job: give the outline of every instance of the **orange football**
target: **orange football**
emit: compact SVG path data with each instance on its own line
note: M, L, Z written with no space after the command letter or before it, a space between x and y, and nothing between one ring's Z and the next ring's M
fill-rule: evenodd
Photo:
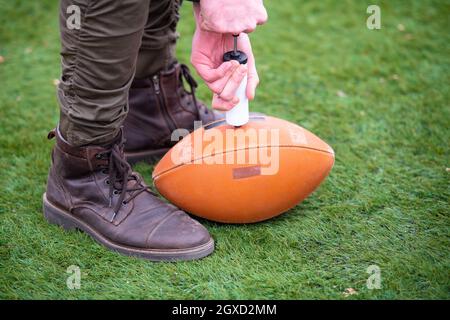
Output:
M267 116L250 116L250 121L244 126L237 128L227 125L224 120L216 121L195 130L180 141L166 154L156 166L153 173L154 184L160 193L171 202L185 211L210 220L227 223L248 223L262 221L281 214L296 205L314 191L329 173L334 163L334 152L330 146L309 131L297 125L284 120Z

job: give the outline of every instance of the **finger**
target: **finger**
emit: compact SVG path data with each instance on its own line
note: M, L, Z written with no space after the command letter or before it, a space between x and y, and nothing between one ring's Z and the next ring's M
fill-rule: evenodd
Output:
M254 31L255 31L257 24L256 26L256 21L252 20L250 21L248 21L247 25L244 31L246 33L250 33Z
M232 75L239 66L240 64L236 61L232 60L233 62L233 66L227 70L227 71L223 77L211 83L210 82L206 82L207 86L215 93L220 94L229 80Z
M248 73L246 91L246 95L249 100L253 100L255 96L257 86L259 85L259 77L256 70L256 68L253 64L253 67L248 66L250 68Z
M256 65L254 57L251 51L251 49L248 55L248 63L247 61L248 69L248 73L246 91L246 95L249 100L253 100L255 96L256 88L258 86L259 82L259 77L256 69Z
M192 63L194 67L202 79L206 81L211 83L225 76L225 75L229 69L234 68L232 67L236 65L232 61L228 61L221 64L218 68L214 68L207 64L201 63L196 63L194 60Z
M268 16L267 12L265 8L263 8L261 12L260 13L260 14L257 19L257 25L261 25L267 22L268 18Z
M235 95L237 90L246 74L247 74L247 66L245 65L240 65L231 76L225 86L223 90L220 94L220 98L224 100L231 100Z
M228 101L222 99L216 94L214 94L213 97L212 103L212 107L217 110L224 111L228 111L230 110L239 103L239 99L237 97L233 97L232 100L228 100Z
M248 77L246 91L246 95L249 100L253 100L255 97L256 89L259 83L259 78L257 74L253 75L249 75Z
M246 28L243 32L247 33L251 33L255 31L256 27L256 24L255 26L251 26Z

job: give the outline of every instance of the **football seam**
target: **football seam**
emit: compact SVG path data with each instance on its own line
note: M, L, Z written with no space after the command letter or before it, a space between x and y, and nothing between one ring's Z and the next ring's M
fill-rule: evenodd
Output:
M154 176L152 174L152 179L154 180L160 177L164 174L184 165L194 164L193 163L193 162L204 159L213 157L214 156L226 154L232 152L254 149L265 148L271 147L269 146L254 146L256 147L251 147L241 148L233 150L222 151L222 152L212 155L204 156L194 159L189 162L182 163L172 167L159 173L158 175ZM331 155L334 157L335 153L324 150L319 149L310 147L299 146L289 145L280 145L279 148L284 148L305 149L312 150L323 153Z

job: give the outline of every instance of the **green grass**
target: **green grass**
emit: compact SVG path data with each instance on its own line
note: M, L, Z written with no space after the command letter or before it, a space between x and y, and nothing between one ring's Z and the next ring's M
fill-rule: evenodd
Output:
M279 218L252 225L222 225L203 221L216 240L217 248L213 255L201 261L176 263L153 263L119 255L105 249L80 232L68 233L45 222L41 210L41 196L44 191L52 142L46 140L46 133L57 123L58 111L53 81L60 74L57 1L20 1L0 0L0 53L5 59L0 68L0 298L15 299L97 299L101 298L202 299L272 298L277 299L397 299L450 298L449 142L450 138L449 78L450 70L449 1L376 1L382 9L382 29L374 32L366 28L366 7L373 2L349 1L266 1L270 19L251 36L261 81L252 109L298 123L326 140L336 150L336 164L329 178L311 197ZM178 50L180 60L188 63L193 22L190 6L187 2L183 7ZM66 268L77 264L82 270L81 290L68 290L66 286ZM381 267L382 289L370 290L366 287L367 267L373 263ZM151 183L151 168L142 164L137 167ZM199 97L209 101L210 95L204 84L199 91ZM358 293L347 297L342 293L348 288L354 288Z

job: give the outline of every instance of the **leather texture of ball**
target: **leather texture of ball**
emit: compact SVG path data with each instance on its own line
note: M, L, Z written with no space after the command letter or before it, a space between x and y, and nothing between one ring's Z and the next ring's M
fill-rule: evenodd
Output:
M310 195L328 175L334 164L334 152L329 145L307 130L293 123L273 117L259 115L250 117L250 121L246 125L236 128L227 124L223 119L198 128L178 142L172 149L168 151L156 166L153 172L154 185L161 195L180 208L191 214L214 221L226 223L251 223L269 219L289 210Z

